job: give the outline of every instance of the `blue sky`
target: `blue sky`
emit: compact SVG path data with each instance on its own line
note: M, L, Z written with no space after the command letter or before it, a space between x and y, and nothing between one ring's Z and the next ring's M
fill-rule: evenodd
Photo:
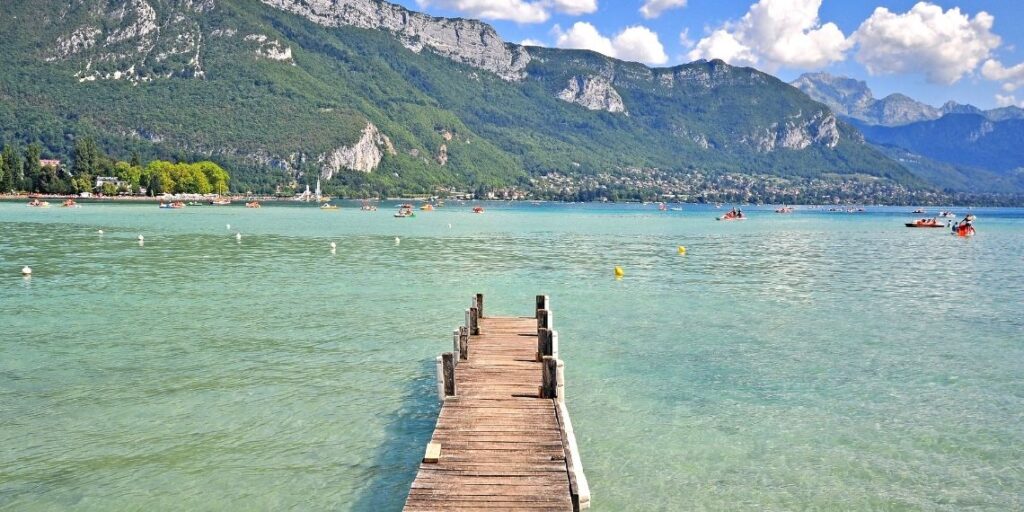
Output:
M628 60L642 61L653 66L672 66L700 58L721 58L736 65L751 65L789 81L806 71L824 71L865 80L878 98L897 91L937 106L950 99L987 108L1011 104L1024 106L1024 33L1021 29L1024 0L876 0L872 1L840 0L397 0L403 6L440 16L458 16L483 19L494 25L503 38L512 42L528 41L546 46L587 48ZM647 4L646 17L640 10Z

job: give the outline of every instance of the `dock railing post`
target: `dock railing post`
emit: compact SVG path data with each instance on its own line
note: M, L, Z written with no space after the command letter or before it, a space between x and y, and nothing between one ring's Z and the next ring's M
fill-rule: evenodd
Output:
M535 318L539 318L541 310L549 310L549 297L546 295L537 295L536 299Z
M460 360L468 360L469 338L469 332L468 327L463 326L459 329L458 333L459 337L459 342L458 351Z
M436 370L437 386L438 400L443 402L445 397L445 378L443 364L443 356L436 356Z
M480 334L478 321L479 315L477 307L473 306L470 310L470 314L469 318L470 322L468 326L471 335L478 335Z
M553 312L549 310L539 310L538 313L537 319L538 335L541 329L553 329Z
M551 344L551 336L552 332L548 329L544 328L538 328L538 343L536 355L536 362L542 362L544 357L552 355L550 350Z
M541 398L554 399L557 391L557 383L558 361L550 356L544 356L542 362L542 383L540 392Z
M443 380L443 398L452 397L456 396L455 368L456 360L455 354L452 352L447 352L441 355L442 362Z
M479 318L485 318L484 307L484 295L481 293L476 293L476 306L478 310L478 314Z
M453 353L460 355L456 359L456 366L459 361L463 359L461 356L462 352L461 347L461 329L457 329L453 331Z
M550 355L555 358L559 358L558 332L554 330L550 330L550 336L549 347Z

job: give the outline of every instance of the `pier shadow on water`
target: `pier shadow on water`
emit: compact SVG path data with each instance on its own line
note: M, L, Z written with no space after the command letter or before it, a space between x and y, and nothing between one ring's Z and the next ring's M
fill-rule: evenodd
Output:
M385 512L402 510L425 448L431 437L440 408L437 398L437 386L433 360L423 363L418 377L411 379L406 387L400 407L388 414L384 436L385 441L380 445L373 460L368 462L371 474L363 484L359 495L348 509L358 512Z

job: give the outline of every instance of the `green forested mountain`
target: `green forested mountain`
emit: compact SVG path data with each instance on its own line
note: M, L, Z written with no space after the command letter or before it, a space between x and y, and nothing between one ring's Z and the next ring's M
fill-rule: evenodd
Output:
M464 188L527 185L531 176L552 172L574 175L620 172L630 168L763 174L808 178L826 175L866 175L914 188L929 185L863 141L860 133L798 90L757 70L701 61L673 68L653 69L584 51L530 48L504 43L489 25L474 21L433 18L374 0L6 0L0 22L0 143L25 145L39 141L45 158L70 158L76 138L94 136L106 152L123 159L136 152L146 159L214 160L231 170L233 189L265 191L320 175L335 189L351 195L432 191L441 186Z

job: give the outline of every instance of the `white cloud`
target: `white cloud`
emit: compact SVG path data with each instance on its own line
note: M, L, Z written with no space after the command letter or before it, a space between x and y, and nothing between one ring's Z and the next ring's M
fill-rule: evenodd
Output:
M611 57L648 64L660 65L668 62L668 57L660 40L657 33L644 26L632 26L625 29L612 38L602 35L595 26L586 22L575 22L567 32L556 26L554 30L556 37L555 47L571 49L585 49L595 51Z
M997 105L1000 107L1016 106L1024 109L1024 101L1018 101L1014 95L1006 95L996 94L995 97Z
M644 18L649 19L657 18L666 11L672 9L682 8L686 6L688 0L646 0L640 9L640 11Z
M919 2L906 13L897 14L879 6L868 19L863 22L853 36L859 46L856 58L873 74L906 73L922 73L933 83L952 84L973 71L1000 43L1000 37L990 32L995 18L983 11L977 13L972 19L955 7L943 12L942 7L926 2Z
M542 41L534 39L528 38L521 41L519 45L526 46L530 46L545 47L548 45Z
M552 10L571 15L589 14L597 11L597 0L538 0L534 1L520 0L416 0L417 5L422 9L432 6L453 10L471 17L492 20L507 20L522 23L541 23L547 21L550 17Z
M684 48L689 49L694 47L696 43L689 37L689 29L687 28L682 31L679 35L679 41L680 45Z
M771 71L783 68L814 69L842 60L852 43L833 22L821 24L818 15L822 0L761 0L752 6L740 20L726 23L698 42L696 46L688 55L690 60L718 58L737 65L759 65Z
M556 27L557 36L555 45L559 48L576 49L585 49L594 51L614 58L615 54L611 39L606 37L602 36L595 26L586 22L577 22L572 25L568 31L562 32L560 28Z
M1001 86L1005 92L1012 92L1019 88L1024 87L1024 62L1008 68L998 61L993 59L989 59L981 66L981 73L984 78L994 81L1001 81L1006 82Z
M659 65L664 64L669 60L657 33L643 26L630 26L617 35L612 42L616 57L623 60Z

